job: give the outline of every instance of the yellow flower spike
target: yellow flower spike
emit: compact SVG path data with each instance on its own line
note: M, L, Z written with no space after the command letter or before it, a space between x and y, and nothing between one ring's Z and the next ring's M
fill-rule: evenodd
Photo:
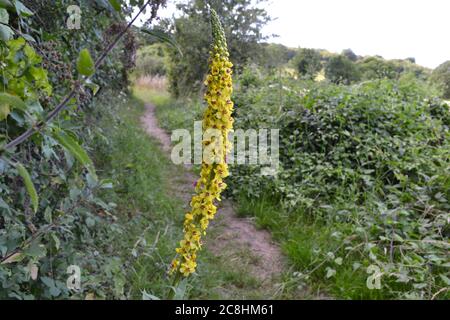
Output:
M225 34L217 13L211 8L211 20L212 32L214 40L210 51L209 68L209 73L204 83L208 87L204 96L207 107L203 116L203 130L205 131L211 128L221 130L222 143L218 143L221 148L211 155L210 159L203 159L200 176L195 186L196 195L192 197L190 204L192 211L185 214L184 231L184 237L176 251L179 256L172 262L171 273L186 277L195 272L197 253L202 247L201 236L204 235L209 223L214 217L217 211L216 200L220 201L220 194L227 186L222 180L229 175L228 167L225 161L227 152L231 151L231 144L228 138L228 134L232 129L234 121L231 116L234 106L231 99L232 87L232 64L229 60L229 55L225 38ZM215 142L214 138L202 141L202 146L207 146Z

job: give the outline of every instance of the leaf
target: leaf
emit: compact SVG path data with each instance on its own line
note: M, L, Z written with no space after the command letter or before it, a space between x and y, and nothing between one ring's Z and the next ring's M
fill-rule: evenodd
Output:
M439 274L440 277L444 282L447 286L450 286L450 279L446 276L443 274Z
M0 40L5 41L9 41L14 33L12 29L8 26L1 24L0 25Z
M337 258L333 261L338 265L342 265L343 259L340 257Z
M28 172L23 165L19 163L17 166L18 172L24 181L25 186L28 193L30 197L33 207L35 213L37 212L39 204L39 200L37 192L34 185Z
M336 274L336 270L333 269L328 267L327 269L326 278L330 278Z
M36 264L32 264L29 266L29 270L30 276L32 280L36 280L38 276L38 273L39 269L37 265Z
M0 121L2 121L6 119L10 113L11 112L10 108L8 104L0 104Z
M154 295L148 293L144 290L142 293L142 300L160 300L160 298Z
M16 253L12 255L0 264L7 264L21 261L24 257L22 253Z
M13 7L12 3L8 0L0 0L0 8L12 9Z
M100 86L99 85L95 83L90 80L89 80L85 82L86 87L87 87L91 89L94 96L97 94L100 88Z
M88 77L94 74L95 70L95 67L94 62L87 48L80 51L80 52L77 63L77 69L79 73L83 75Z
M17 13L19 16L28 17L34 14L31 10L26 7L23 3L17 0L15 2L15 6Z
M26 111L27 107L25 103L19 97L9 94L5 92L1 92L0 95L0 106L5 105L6 105L13 108L11 109L19 109L23 111ZM0 120L2 120L1 117Z
M97 179L97 177L94 166L92 161L84 149L79 145L77 141L65 132L61 130L56 130L52 132L52 137L71 154L87 169L91 176Z
M115 10L120 12L121 10L121 1L117 0L109 0L110 5L115 9Z
M0 23L4 24L8 24L9 22L9 15L7 11L8 10L6 10L2 8L0 8Z
M168 34L161 30L157 29L151 29L153 30L146 29L142 29L141 27L141 31L152 36L153 37L164 43L166 43L172 46L177 49L181 56L183 56L181 49L175 39L169 34Z
M58 237L54 234L51 235L55 245L56 250L59 250L60 246L60 241Z
M109 10L110 12L114 12L115 10L113 4L108 0L95 0L95 1L99 6L104 8L105 9Z
M186 278L182 280L181 280L176 287L171 287L175 292L173 299L174 300L182 300L186 298L187 288L187 280Z
M85 296L85 300L95 300L95 297L94 293L89 293Z

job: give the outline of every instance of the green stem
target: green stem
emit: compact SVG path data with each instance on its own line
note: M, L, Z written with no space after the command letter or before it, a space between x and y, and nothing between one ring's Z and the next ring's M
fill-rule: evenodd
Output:
M171 287L169 288L169 292L167 296L167 300L173 300L175 295L175 289L178 285L181 279L181 273L179 272L177 272L173 279Z

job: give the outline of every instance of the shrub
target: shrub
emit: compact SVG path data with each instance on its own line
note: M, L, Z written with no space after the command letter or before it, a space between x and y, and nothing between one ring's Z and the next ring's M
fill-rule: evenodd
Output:
M448 61L440 65L435 69L433 71L430 80L441 88L443 92L443 97L446 99L450 99L450 61Z
M327 225L347 247L336 253L366 268L371 265L378 266L383 273L383 296L388 297L406 297L429 298L447 285L447 248L450 186L448 177L450 146L448 105L439 100L426 98L426 90L419 90L420 83L412 85L390 80L373 81L347 87L314 84L307 89L284 83L288 87L281 93L273 89L274 79L265 79L266 88L238 90L235 99L237 104L236 127L251 128L265 127L280 128L280 152L281 168L276 178L260 176L258 167L237 166L233 168L229 184L235 196L257 199L271 199L282 212L269 224L289 245L289 255L294 258L299 252L293 241L303 226L298 224L307 217ZM349 263L350 273L359 271L352 271L352 263ZM367 278L362 270L361 279ZM314 262L321 257L318 252ZM349 291L338 294L350 295ZM280 94L283 100L280 108Z
M350 60L346 57L342 55L338 55L330 58L325 67L325 74L328 79L332 82L337 84L341 83L344 84L348 84L358 80L359 78L359 73L357 68L355 64Z

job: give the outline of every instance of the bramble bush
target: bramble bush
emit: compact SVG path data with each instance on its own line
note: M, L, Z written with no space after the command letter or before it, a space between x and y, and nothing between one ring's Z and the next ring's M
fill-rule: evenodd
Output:
M339 296L357 298L375 296L366 287L366 269L371 265L379 268L382 288L380 297L441 298L448 297L450 263L448 259L450 172L449 106L440 99L428 97L419 80L375 80L348 86L341 86L323 83L301 82L264 76L260 81L245 79L237 88L235 96L236 110L236 128L280 128L280 170L276 177L260 176L258 166L234 166L228 182L234 196L247 213L259 212L258 219L281 239L285 250L301 271L308 271L308 261L317 266L306 277L314 277L330 284L331 291ZM313 244L305 256L301 235L311 224L327 226L330 238L324 241L336 251L327 252L327 247ZM344 276L355 287L343 289L347 284L340 282ZM265 210L257 210L268 203Z
M93 78L68 101L65 109L50 123L48 118L55 106L83 79L79 75L90 76L95 70L89 51L95 58L101 54L115 36L123 30L126 19L135 6L143 6L143 0L132 0L126 5L121 1L78 1L84 12L80 31L66 28L68 1L33 1L5 0L0 3L0 115L0 299L42 299L75 297L84 298L87 293L100 297L124 298L122 263L119 256L111 246L112 239L122 233L114 216L108 213L116 206L101 198L102 190L112 188L111 181L98 178L89 155L94 138L101 139L102 135L93 112L92 98L101 86L112 88L118 97L119 88L127 87L127 72L132 63L130 59L134 44L132 33L127 33L121 46L113 50ZM71 293L66 285L68 265L79 265L87 277L85 291ZM37 131L21 143L9 148L4 147L32 127ZM151 8L158 8L164 1L151 1ZM95 106L103 104L105 96L101 95Z

